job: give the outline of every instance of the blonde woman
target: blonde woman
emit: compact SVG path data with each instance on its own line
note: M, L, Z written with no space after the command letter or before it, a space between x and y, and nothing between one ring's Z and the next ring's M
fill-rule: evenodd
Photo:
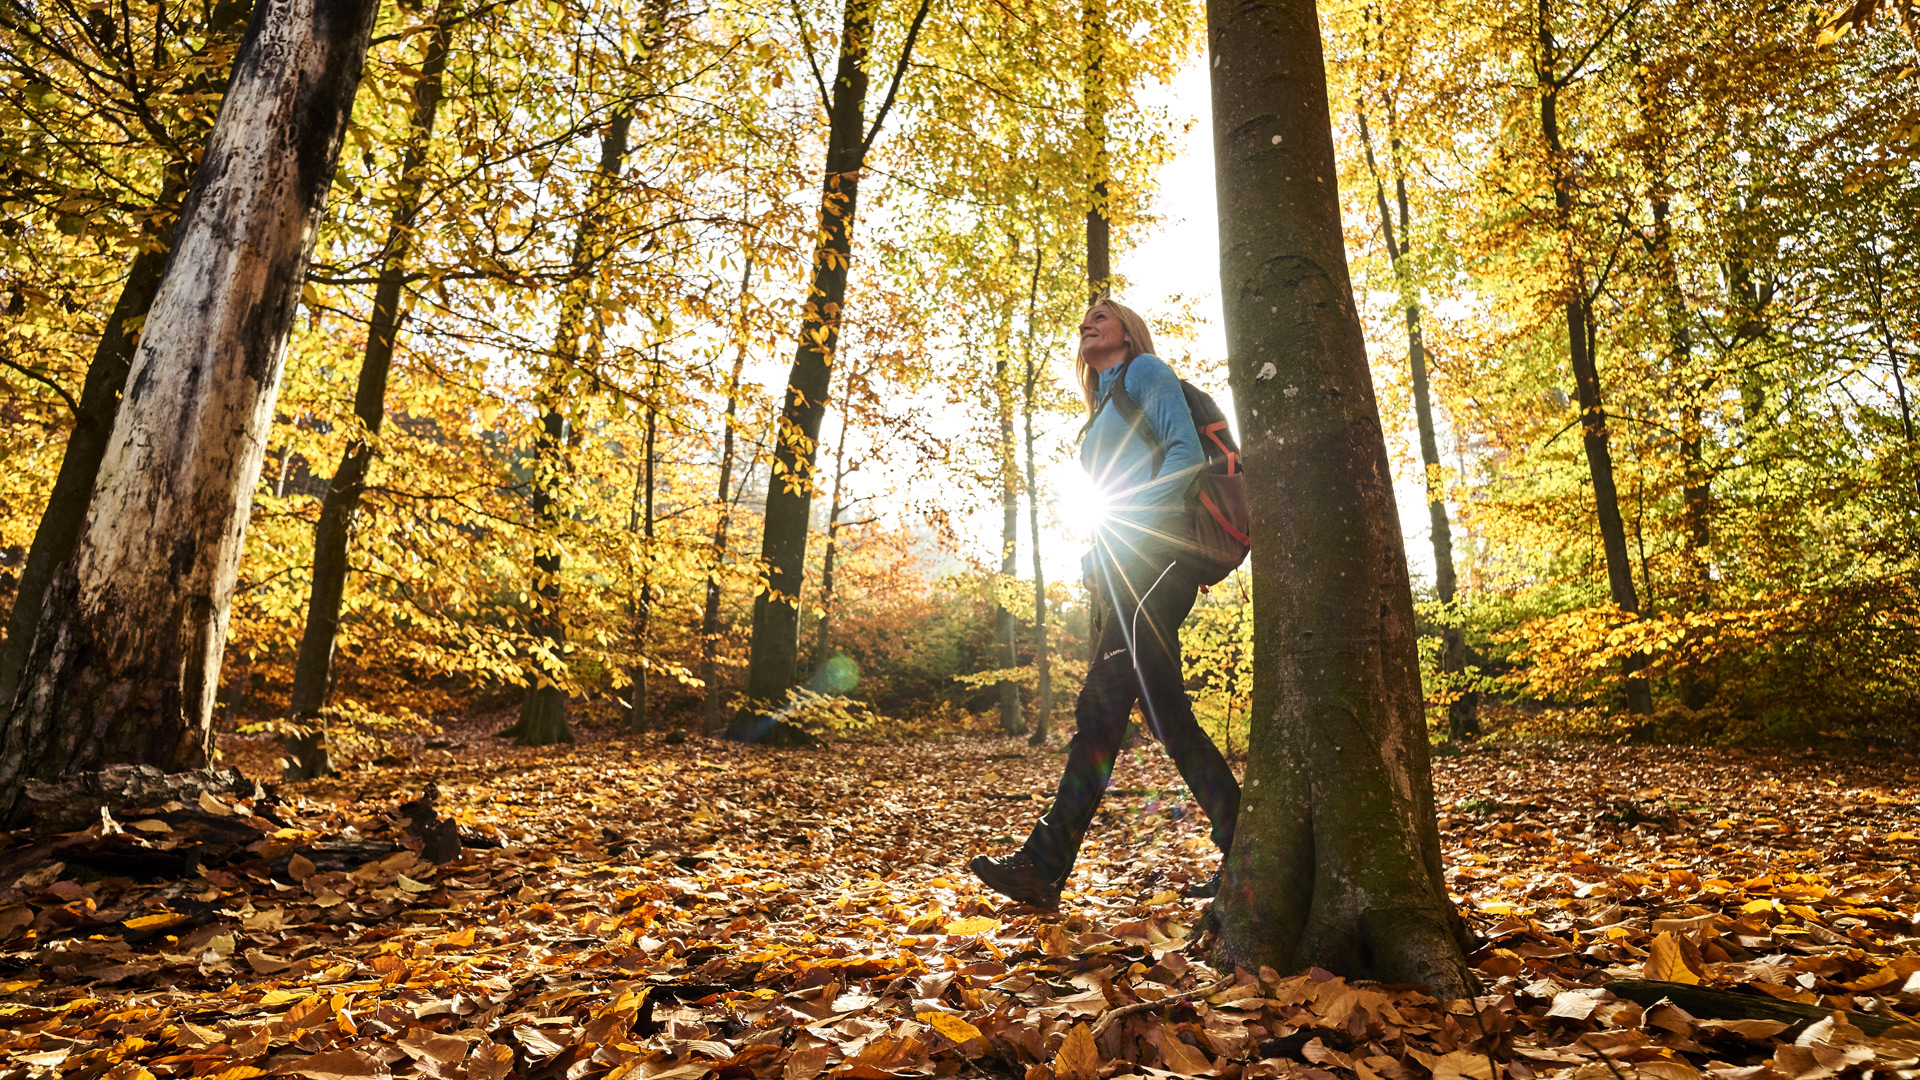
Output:
M1055 908L1109 779L1127 722L1136 702L1210 819L1213 839L1223 854L1231 845L1240 787L1216 746L1199 727L1184 687L1178 630L1198 596L1199 577L1180 557L1191 546L1186 494L1206 460L1178 378L1153 352L1151 333L1138 313L1106 297L1090 307L1080 325L1075 370L1089 413L1079 453L1105 508L1085 563L1090 585L1107 607L1099 645L1075 707L1076 727L1055 799L1021 848L1007 856L976 856L969 867L987 886L1019 902ZM1211 897L1218 884L1218 871L1188 894Z

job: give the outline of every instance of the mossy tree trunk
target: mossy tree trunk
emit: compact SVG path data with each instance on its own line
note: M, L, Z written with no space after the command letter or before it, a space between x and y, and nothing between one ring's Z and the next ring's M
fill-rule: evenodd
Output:
M1442 877L1408 573L1385 446L1345 259L1321 43L1313 0L1211 0L1208 7L1223 292L1232 386L1246 453L1254 536L1255 675L1248 766L1237 830L1214 907L1219 962L1292 972L1313 964L1352 977L1425 984L1450 997L1462 994L1470 981L1462 950L1462 923L1449 905Z

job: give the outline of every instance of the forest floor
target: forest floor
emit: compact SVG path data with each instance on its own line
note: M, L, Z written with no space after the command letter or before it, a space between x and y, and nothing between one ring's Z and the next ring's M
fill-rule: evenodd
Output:
M1883 1028L1920 1007L1917 761L1905 755L1502 744L1435 761L1449 881L1482 945L1472 956L1486 991L1472 1003L1313 973L1215 973L1197 936L1204 903L1179 892L1214 866L1202 817L1157 746L1126 753L1059 913L1005 904L966 874L968 856L1011 848L1045 804L1062 754L999 738L787 751L653 736L533 750L504 747L476 725L406 759L236 802L231 796L119 823L123 844L182 845L200 818L229 818L261 839L184 877L135 882L85 865L86 833L55 849L15 836L0 857L0 1077L258 1076L702 1080L972 1075L1078 1080L1134 1074L1356 1080L1520 1080L1551 1074L1569 1080L1813 1080L1844 1073L1920 1076L1920 1027ZM1632 1002L1607 982L1650 977L1728 989L1762 1010L1775 1001L1853 1012L1807 1025L1720 1009ZM402 830L397 807L432 784L473 847L436 866Z

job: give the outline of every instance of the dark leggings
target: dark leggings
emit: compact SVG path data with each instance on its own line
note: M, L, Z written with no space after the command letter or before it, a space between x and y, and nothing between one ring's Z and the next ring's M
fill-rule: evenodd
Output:
M1223 853L1230 849L1238 809L1239 787L1222 754L1197 724L1184 686L1178 630L1196 600L1199 586L1195 572L1176 561L1131 557L1107 560L1095 570L1110 602L1098 648L1075 706L1076 728L1054 802L1034 828L1024 847L1039 869L1057 883L1065 883L1109 780L1132 707L1138 701L1153 733L1164 746L1211 822L1213 841Z

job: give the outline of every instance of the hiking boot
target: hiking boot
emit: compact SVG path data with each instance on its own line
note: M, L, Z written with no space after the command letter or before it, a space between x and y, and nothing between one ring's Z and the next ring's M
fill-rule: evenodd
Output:
M976 856L969 863L970 871L991 889L1013 900L1041 908L1054 909L1059 906L1061 886L1049 878L1033 861L1023 848L1005 856Z
M1190 899L1211 899L1217 897L1221 883L1221 870L1216 868L1208 877L1201 881L1188 885L1183 892L1183 896Z

